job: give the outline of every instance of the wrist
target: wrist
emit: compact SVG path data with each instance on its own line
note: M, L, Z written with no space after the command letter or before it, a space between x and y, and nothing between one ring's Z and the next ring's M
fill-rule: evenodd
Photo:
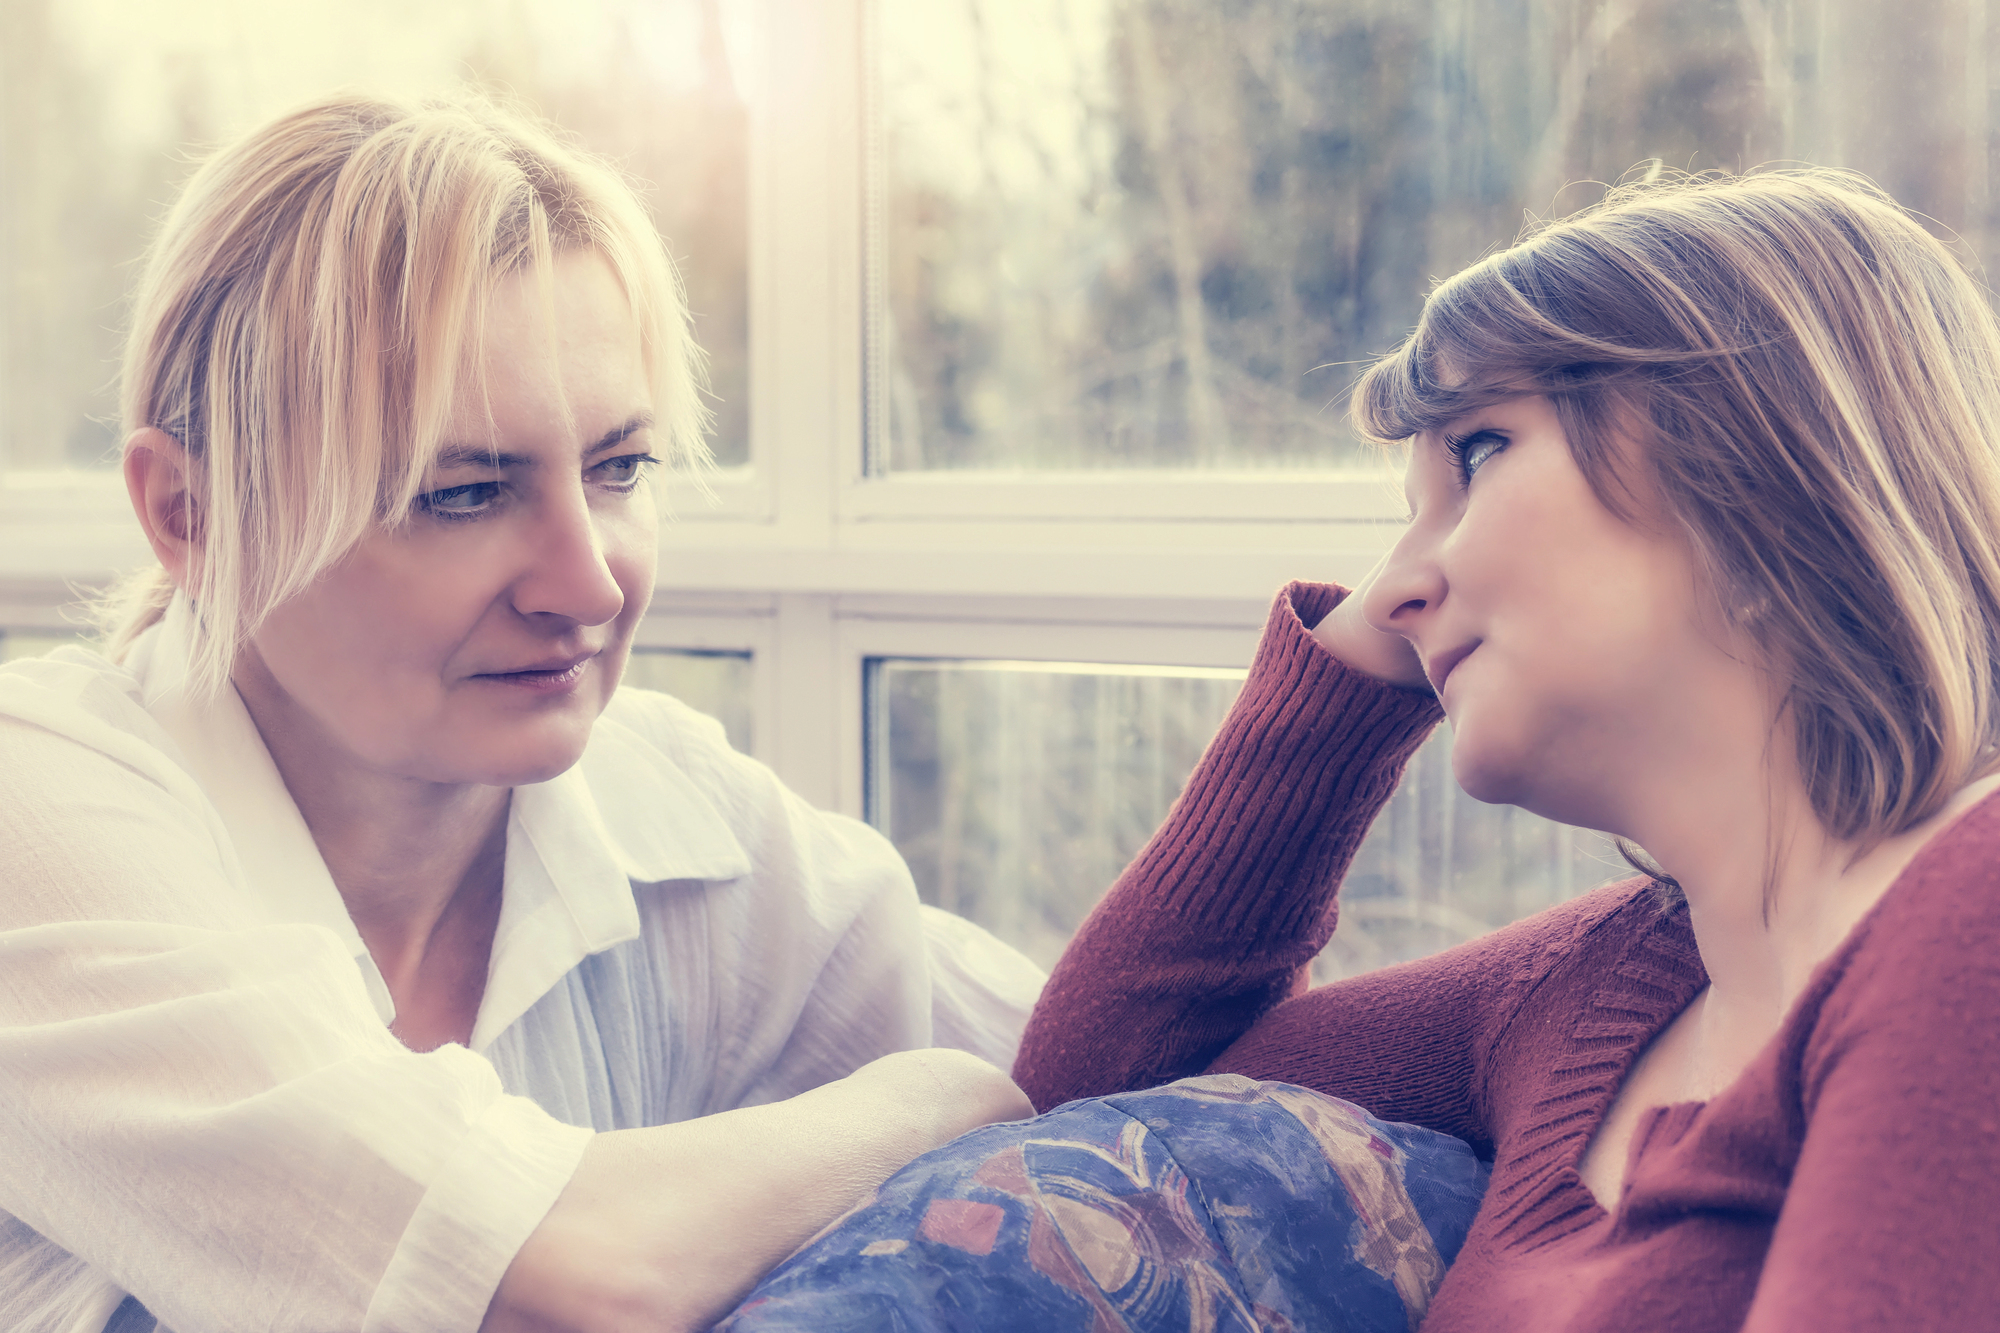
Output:
M971 1054L947 1047L895 1053L872 1062L846 1081L858 1081L864 1101L879 1110L892 1107L897 1119L896 1143L885 1145L890 1152L905 1151L894 1166L985 1124L1030 1117L1035 1111L1006 1072Z
M1431 693L1431 686L1418 655L1407 639L1378 629L1365 618L1362 590L1348 592L1317 624L1309 627L1309 635L1323 648L1350 669L1396 687L1414 692Z

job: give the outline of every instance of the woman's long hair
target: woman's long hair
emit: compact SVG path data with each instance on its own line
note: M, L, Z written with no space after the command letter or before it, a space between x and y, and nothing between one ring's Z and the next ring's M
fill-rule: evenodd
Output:
M2000 646L2000 328L1984 293L1941 242L1872 184L1848 173L1805 169L1632 184L1448 280L1431 295L1416 333L1357 384L1353 412L1362 431L1386 442L1437 429L1500 398L1531 392L1550 397L1577 462L1603 504L1629 521L1684 532L1723 615L1766 654L1812 808L1830 832L1865 848L1924 819L2000 757L1996 672Z
M348 552L372 528L403 522L433 460L461 381L479 373L486 308L501 280L524 271L538 273L547 302L553 257L586 249L608 261L630 303L665 452L683 464L706 460L702 370L677 278L655 230L623 178L525 113L479 99L414 103L338 94L281 117L218 153L194 174L151 248L135 300L121 383L124 433L155 426L183 444L191 464L191 515L198 555L184 590L200 608L201 638L189 676L197 688L213 691L227 681L235 652L267 615ZM115 659L160 615L176 591L163 570L153 567L116 589L99 610L108 650Z

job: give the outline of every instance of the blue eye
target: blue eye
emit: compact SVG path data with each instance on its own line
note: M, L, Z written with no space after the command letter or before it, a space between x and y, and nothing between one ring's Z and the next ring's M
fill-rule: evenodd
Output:
M1446 436L1443 441L1444 451L1454 470L1462 487L1469 484L1474 473L1490 458L1505 448L1508 442L1504 435L1494 431L1482 430L1460 437Z
M423 511L448 519L463 519L477 516L490 508L500 491L500 482L485 481L445 488L418 496L417 504Z
M620 456L601 462L592 469L602 483L612 490L624 492L634 489L643 477L645 469L661 461L647 452Z

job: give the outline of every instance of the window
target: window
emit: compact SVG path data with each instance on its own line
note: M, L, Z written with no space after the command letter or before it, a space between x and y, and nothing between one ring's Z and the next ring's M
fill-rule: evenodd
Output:
M1983 265L1994 259L1992 83L1999 32L1991 0L1536 0L1387 5L1341 0L479 0L421 7L357 0L308 12L189 0L142 6L0 0L0 241L0 625L61 628L55 608L145 552L104 463L119 306L144 232L196 151L303 94L349 80L419 91L467 80L507 84L639 174L688 277L718 396L717 504L680 492L635 670L708 706L809 800L875 819L904 845L927 894L1018 916L1021 939L1045 957L1184 773L1286 579L1357 579L1393 539L1400 500L1393 472L1346 433L1341 398L1357 367L1407 331L1429 283L1505 243L1527 215L1566 211L1627 170L1805 160L1866 171ZM1341 929L1320 967L1329 976L1437 947L1622 872L1600 842L1456 795L1438 738L1422 753L1349 878ZM1086 870L1000 872L963 852L974 833L999 847L1016 857L1065 837ZM1065 790L1121 790L1101 815L1036 809L1033 771ZM952 747L995 730L1018 748L1012 759Z
M10 661L19 658L40 656L66 644L78 641L78 636L57 630L37 628L10 628L0 629L0 661Z
M927 900L979 922L1049 967L1087 912L1157 827L1240 688L1244 672L1230 668L1122 667L1090 664L878 658L868 661L868 815L901 849Z
M880 363L881 469L1245 469L1339 467L1357 461L1337 406L1356 359L1401 337L1409 302L1357 304L1359 249L1340 234L1353 136L1331 137L1355 109L1328 27L1336 6L1074 4L1063 0L879 0L874 59L881 150L872 200L883 274L873 348Z
M10 184L0 201L0 237L9 260L0 269L0 576L37 578L52 596L65 577L98 580L146 558L111 467L117 454L116 377L125 304L138 256L197 155L315 94L349 85L415 98L471 87L521 96L636 178L682 265L716 391L716 457L738 471L748 459L747 82L757 70L757 6L747 0L479 0L415 10L391 0L355 0L306 8L179 0L137 7L49 0L0 0L0 165Z
M749 651L725 651L636 646L631 654L623 680L626 685L669 694L721 722L732 747L747 754L754 751L755 722L754 657Z

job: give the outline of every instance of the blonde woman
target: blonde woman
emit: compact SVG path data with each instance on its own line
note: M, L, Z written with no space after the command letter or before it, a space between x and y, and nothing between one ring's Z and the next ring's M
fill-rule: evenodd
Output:
M0 673L0 1329L26 1332L703 1328L767 1268L906 1159L973 1126L1027 1112L1003 1073L1040 975L968 924L922 909L895 852L867 827L813 810L725 743L717 725L663 696L617 689L656 566L652 468L702 459L698 356L662 245L620 179L520 116L481 104L414 106L341 96L281 118L206 163L165 223L138 294L124 380L125 479L159 563L116 611L106 657L71 648Z
M1014 1070L1039 1107L1205 1072L1289 1081L1470 1142L1493 1174L1456 1262L1426 1300L1425 1331L1992 1328L2000 1290L2000 801L2000 332L1985 293L1920 225L1865 182L1830 172L1790 171L1631 188L1455 276L1432 293L1416 333L1357 387L1357 420L1383 441L1408 441L1409 527L1361 589L1294 584L1279 601L1244 693L1165 826L1100 906L1053 973ZM1448 716L1456 776L1470 794L1632 839L1661 867L1438 956L1301 993L1302 970L1331 933L1339 878L1413 747Z

